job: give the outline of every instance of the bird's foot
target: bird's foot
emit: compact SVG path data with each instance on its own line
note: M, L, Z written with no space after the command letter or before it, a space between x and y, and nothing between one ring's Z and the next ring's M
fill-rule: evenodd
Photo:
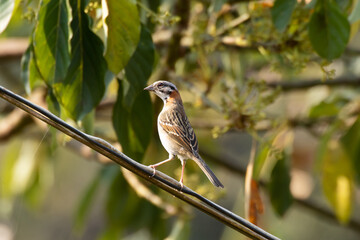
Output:
M154 177L156 173L156 167L153 165L148 166L153 169L153 175L152 173L151 177Z
M182 191L184 187L184 186L183 182L179 182L181 187L180 186L180 190L178 191L182 192Z

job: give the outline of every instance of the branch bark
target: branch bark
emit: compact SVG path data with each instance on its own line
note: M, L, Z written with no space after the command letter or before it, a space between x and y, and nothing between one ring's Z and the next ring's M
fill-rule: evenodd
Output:
M241 233L253 239L278 239L278 238L265 231L217 204L207 199L185 186L179 191L181 188L180 184L174 179L159 171L157 171L155 176L152 177L153 173L152 169L135 161L119 151L104 140L88 135L71 126L56 116L44 109L15 94L1 86L0 87L0 97L20 108L37 118L43 121L105 156L132 172L166 191L174 196L195 207Z

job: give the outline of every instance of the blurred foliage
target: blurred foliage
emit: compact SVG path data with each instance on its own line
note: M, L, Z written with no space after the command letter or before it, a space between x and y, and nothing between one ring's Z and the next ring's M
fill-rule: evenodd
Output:
M299 121L290 118L286 113L273 112L272 108L286 93L279 88L270 88L268 83L273 77L268 68L296 83L298 76L311 66L315 65L325 81L337 73L328 65L336 61L343 61L349 75L356 75L356 71L351 72L351 56L346 55L350 40L358 33L360 18L360 0L320 0L306 1L286 0L264 1L188 1L185 5L182 1L120 0L39 0L17 1L5 0L0 2L0 31L3 37L24 35L29 38L29 45L21 60L21 79L28 95L38 88L46 88L48 109L88 132L95 132L110 140L114 136L96 127L98 109L103 102L112 101L112 126L123 152L138 161L143 161L150 143L159 102L152 104L149 93L143 91L149 80L163 79L175 82L188 99L183 98L199 111L212 109L211 116L200 116L205 123L213 117L225 124L211 126L215 138L234 129L248 132L259 142L252 175L256 181L265 180L273 209L279 216L283 216L292 204L293 198L290 188L294 139L296 127L302 127L315 136L319 144L314 168L322 181L324 195L341 222L346 223L351 217L355 189L360 179L360 122L359 117L360 101L358 88L346 89L328 89L326 95L297 115ZM153 238L187 239L190 231L189 214L181 211L174 219L158 207L137 195L116 166L103 166L85 191L76 210L75 225L82 229L100 186L107 185L107 198L105 208L107 223L99 239L118 239L145 227ZM51 130L53 141L36 142L12 140L1 161L1 197L3 214L10 214L15 197L22 196L32 205L39 203L52 182L53 163L50 157L56 148L59 137ZM178 204L164 194L146 185L152 191L174 205ZM207 194L207 182L196 186ZM213 193L212 197L217 198L221 194ZM201 178L191 178L197 183ZM157 156L151 148L151 155Z

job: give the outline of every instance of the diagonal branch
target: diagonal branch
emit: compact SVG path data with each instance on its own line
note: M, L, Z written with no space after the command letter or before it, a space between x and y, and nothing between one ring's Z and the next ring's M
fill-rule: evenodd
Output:
M109 158L118 164L146 180L161 188L167 192L211 216L241 233L253 239L278 239L278 238L258 227L254 225L230 211L211 201L190 189L190 188L184 186L181 193L179 190L181 187L177 181L159 171L152 177L153 171L152 169L135 161L119 151L104 140L88 135L71 126L56 116L44 109L32 103L18 95L0 86L0 97L22 109L31 115L43 121L80 142L86 145L96 151Z

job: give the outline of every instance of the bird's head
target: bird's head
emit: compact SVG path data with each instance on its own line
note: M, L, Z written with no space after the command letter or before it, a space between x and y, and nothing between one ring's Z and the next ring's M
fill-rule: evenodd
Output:
M180 95L175 85L167 81L161 81L163 80L155 82L154 83L143 89L146 90L151 91L153 92L162 99L165 103L172 98L173 99L180 99Z

